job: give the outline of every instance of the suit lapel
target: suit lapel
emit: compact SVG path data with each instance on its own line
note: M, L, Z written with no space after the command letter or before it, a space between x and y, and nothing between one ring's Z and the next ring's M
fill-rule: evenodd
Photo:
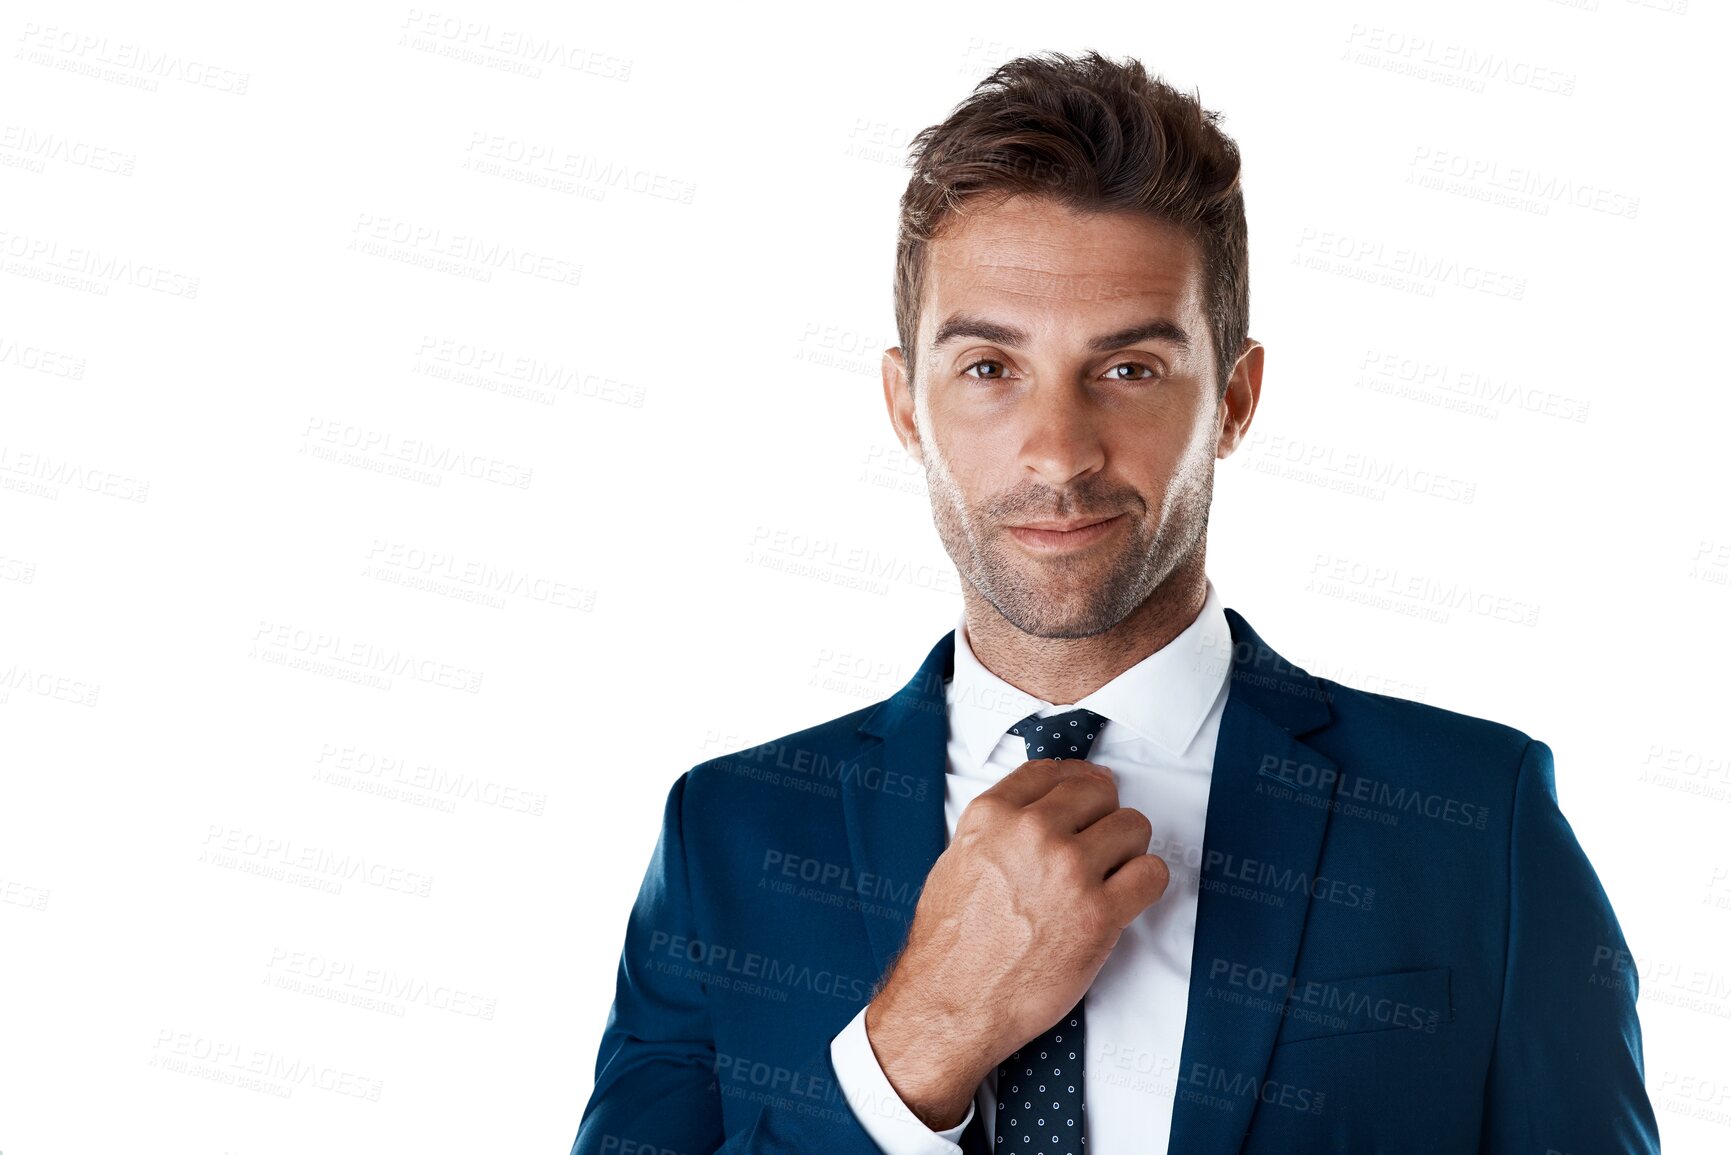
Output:
M1222 719L1207 808L1199 898L1186 1021L1168 1150L1195 1155L1233 1155L1240 1150L1264 1080L1281 1014L1233 1000L1253 994L1242 975L1291 976L1297 956L1330 809L1337 764L1298 737L1326 724L1331 716L1323 688L1311 675L1285 661L1261 640L1239 613L1226 609L1235 647L1231 683Z
M851 855L858 876L874 875L896 886L921 886L948 840L944 809L949 726L944 683L953 674L955 633L952 629L931 650L917 673L898 693L878 706L862 723L861 773L842 775L844 811ZM907 926L879 917L865 918L874 958L875 978L882 978L905 941ZM977 1112L960 1139L964 1155L990 1155L983 1117ZM908 790L891 789L888 770L906 776Z
M860 772L842 775L842 795L850 851L857 877L875 876L893 886L919 890L948 840L944 809L948 722L944 682L953 673L954 629L933 646L914 678L869 714L859 727L863 739ZM907 924L876 916L864 916L872 947L876 978L882 978L905 941Z
M1327 823L1336 764L1298 737L1327 724L1331 714L1319 683L1269 648L1236 611L1225 609L1233 640L1232 667L1210 788L1188 1010L1169 1148L1192 1155L1230 1155L1240 1149L1264 1076L1281 1016L1221 998L1233 990L1229 976L1214 978L1218 961L1290 976L1310 902L1310 888ZM944 681L953 674L955 633L952 629L935 644L912 679L862 720L858 772L841 775L843 806L851 859L857 873L918 889L948 842L944 808L948 724ZM865 916L877 978L886 973L906 938L907 923ZM969 1155L983 1155L983 1134L963 1137Z

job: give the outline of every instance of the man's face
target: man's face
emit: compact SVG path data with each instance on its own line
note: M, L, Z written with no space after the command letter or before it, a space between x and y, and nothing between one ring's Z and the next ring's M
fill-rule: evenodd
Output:
M904 445L924 464L937 530L964 580L1022 632L1048 638L1087 637L1113 629L1185 562L1200 566L1216 458L1230 452L1249 417L1231 412L1241 397L1218 406L1216 364L1204 304L1200 248L1178 229L1136 214L1077 213L1048 198L1017 196L994 208L970 207L930 244L918 336L917 381L909 394L901 349L885 353L885 395ZM1113 520L1083 533L1045 534L1018 529L1031 523L1095 521Z

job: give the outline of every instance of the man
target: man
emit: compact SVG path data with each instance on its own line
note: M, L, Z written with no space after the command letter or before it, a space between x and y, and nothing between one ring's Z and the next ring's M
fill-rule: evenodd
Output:
M1343 686L1290 665L1221 599L1203 566L1214 466L1243 440L1259 399L1264 351L1249 335L1246 231L1236 148L1198 104L1143 72L1092 54L1025 58L1005 64L943 123L916 136L896 261L898 346L883 358L884 393L897 438L926 471L938 533L963 578L963 612L901 691L870 707L690 769L669 790L660 839L633 910L576 1155L1017 1152L1218 1154L1312 1152L1656 1152L1627 947L1605 893L1556 804L1551 749L1510 726Z

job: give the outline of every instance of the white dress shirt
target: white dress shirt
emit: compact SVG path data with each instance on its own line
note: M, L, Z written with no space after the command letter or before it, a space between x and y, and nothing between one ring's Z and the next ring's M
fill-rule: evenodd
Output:
M965 610L957 619L953 678L945 685L949 728L945 800L946 840L953 835L961 812L977 795L1028 760L1025 743L1007 728L1035 711L1044 716L1084 706L1108 719L1087 758L1113 772L1121 805L1141 810L1154 826L1149 850L1165 859L1172 875L1167 891L1127 927L1086 994L1084 1093L1088 1155L1143 1155L1166 1150L1186 1018L1206 809L1232 651L1229 625L1213 582L1206 579L1206 600L1196 619L1173 640L1074 704L1050 704L1020 691L981 665L966 636ZM939 1133L923 1125L896 1095L870 1045L863 1008L831 1043L840 1088L873 1141L889 1155L959 1155L961 1134L978 1111L992 1144L996 1123L995 1070L982 1082L962 1123Z

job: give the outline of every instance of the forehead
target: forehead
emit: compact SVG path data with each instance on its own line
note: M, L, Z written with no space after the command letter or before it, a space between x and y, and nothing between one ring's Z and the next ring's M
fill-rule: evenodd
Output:
M928 246L921 314L922 340L930 341L938 319L963 310L1033 329L1064 327L1085 320L1090 331L1119 320L1135 321L1151 314L1168 316L1193 328L1201 325L1202 285L1200 247L1189 232L1136 212L1079 212L1046 197L1015 196L999 205L971 204L946 224Z

